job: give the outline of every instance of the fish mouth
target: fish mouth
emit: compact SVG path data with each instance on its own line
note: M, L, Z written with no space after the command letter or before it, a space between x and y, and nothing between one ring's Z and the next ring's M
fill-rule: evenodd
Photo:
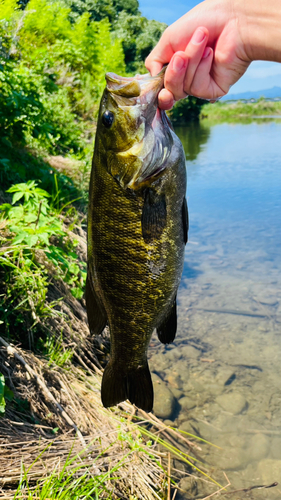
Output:
M119 76L113 73L106 73L107 89L114 98L119 106L133 105L141 107L141 113L147 122L152 122L156 114L158 106L158 94L164 87L164 77L167 66L164 66L160 72L156 76L152 77L149 73L142 75L137 74L135 77L125 77Z
M106 74L107 89L113 94L118 95L125 98L139 97L140 95L143 102L149 98L150 100L153 94L157 96L160 91L164 86L164 79L165 73L167 66L164 66L160 72L156 76L152 77L149 73L142 75L138 74L133 77L125 77L117 75L111 72Z
M130 106L138 108L140 113L144 131L141 140L137 141L126 151L119 153L119 157L123 157L125 162L128 158L131 165L132 158L136 158L138 166L134 172L119 172L114 175L123 188L128 188L136 190L157 178L165 168L173 145L172 130L171 124L165 112L158 107L158 95L164 86L164 78L166 66L157 75L153 77L149 74L141 75L137 75L134 77L121 77L113 73L108 73L106 76L108 90L118 105L123 107Z

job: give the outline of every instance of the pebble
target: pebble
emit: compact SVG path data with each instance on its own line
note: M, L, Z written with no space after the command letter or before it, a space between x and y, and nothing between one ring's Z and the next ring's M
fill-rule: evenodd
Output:
M217 397L216 400L222 409L234 415L238 415L239 414L244 410L245 410L247 406L247 402L245 398L240 393L232 392L231 393L223 394Z
M164 422L165 425L170 427L174 427L174 422L168 419L165 419Z
M174 362L174 367L180 376L183 381L187 381L188 380L190 375L189 364L187 361L183 360L180 360L175 363Z
M281 460L276 460L268 458L265 458L259 462L258 467L259 474L260 474L264 483L268 485L274 482L278 482L280 485L281 479Z
M160 377L159 377L154 373L152 373L152 379L154 390L154 402L153 411L156 416L165 419L169 419L172 417L175 407L176 401L171 391L167 388L165 384Z
M274 438L270 448L270 454L271 458L281 460L281 438Z
M245 450L227 446L226 449L221 451L217 454L212 457L213 464L217 467L222 470L237 470L244 469L248 461L248 456Z
M224 386L228 383L228 381L234 380L236 377L235 372L230 368L223 368L225 369L220 369L216 377L216 381L219 385Z
M180 376L175 372L172 372L166 375L166 379L169 385L170 386L176 389L180 390L182 387L182 381Z
M179 403L182 409L187 410L189 410L193 408L197 405L197 400L195 399L193 399L187 396L185 396L179 399Z
M194 392L197 393L204 392L205 388L203 384L196 379L195 377L191 377L189 381L192 387Z
M183 391L174 387L170 386L172 387L169 387L170 391L172 392L174 396L177 400L181 398L183 395Z
M159 354L154 355L150 358L149 363L151 367L151 369L156 369L157 371L161 370L160 371L168 369L168 368L170 364L170 360L163 354L159 353Z
M201 351L197 349L192 346L188 345L184 345L184 346L178 348L178 349L180 353L180 357L186 359L186 360L191 359L196 359L201 355Z
M191 477L186 477L182 478L179 484L180 489L185 492L188 492L193 495L192 496L196 495L198 491L197 486L197 482Z
M206 423L203 421L199 421L195 423L194 422L194 427L197 431L197 435L198 435L205 440L210 442L216 445L219 445L219 439L221 438L221 434L220 430L217 429L206 421Z
M189 433L193 435L195 434L194 427L193 429L192 424L190 420L185 420L187 421L184 421L180 424L179 429L185 432Z
M268 437L261 433L257 433L250 438L248 445L248 450L249 458L254 461L257 461L262 459L266 457L268 454L270 446L270 441Z
M277 305L278 301L275 296L266 296L264 295L258 299L260 303L271 306Z
M206 390L210 395L217 396L223 393L223 389L224 389L223 385L220 385L212 383L213 384L206 385Z

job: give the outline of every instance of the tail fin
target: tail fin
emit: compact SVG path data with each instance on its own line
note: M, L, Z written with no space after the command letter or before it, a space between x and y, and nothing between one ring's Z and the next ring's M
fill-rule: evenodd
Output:
M133 404L145 411L150 412L153 407L153 387L150 373L148 363L127 373L122 372L117 365L109 361L109 362L104 371L101 389L101 396L102 402L105 407L113 406L127 399Z

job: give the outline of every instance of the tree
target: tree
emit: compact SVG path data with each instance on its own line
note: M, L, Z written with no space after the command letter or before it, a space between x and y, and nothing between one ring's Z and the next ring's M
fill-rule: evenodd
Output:
M134 15L122 10L113 25L113 31L118 38L122 40L122 44L125 57L126 68L129 73L145 72L144 61L147 56L158 41L163 32L167 26L166 24L153 20L149 20L140 14Z

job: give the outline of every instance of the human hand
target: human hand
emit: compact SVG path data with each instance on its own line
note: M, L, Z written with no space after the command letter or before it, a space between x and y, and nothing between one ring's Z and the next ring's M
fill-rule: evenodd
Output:
M230 0L207 0L197 6L173 24L169 26L156 46L146 60L146 66L153 76L157 74L165 64L169 63L165 74L164 89L160 92L158 100L161 109L170 109L175 101L190 95L210 100L214 100L226 94L231 86L244 74L251 61L246 49L246 43L243 39L245 32L243 25L244 16L242 12L236 12L233 7L234 3Z

